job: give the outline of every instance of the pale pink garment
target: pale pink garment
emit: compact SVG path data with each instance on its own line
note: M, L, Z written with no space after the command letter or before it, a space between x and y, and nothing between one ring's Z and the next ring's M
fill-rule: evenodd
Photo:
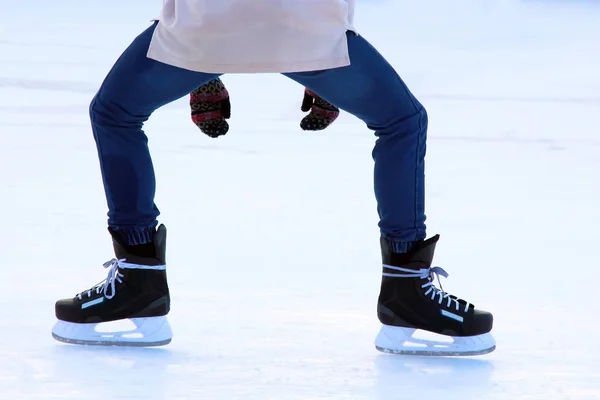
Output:
M219 73L296 72L340 67L350 65L346 35L347 30L355 31L353 20L356 0L164 0L163 8L148 51L148 57L167 64L195 71Z

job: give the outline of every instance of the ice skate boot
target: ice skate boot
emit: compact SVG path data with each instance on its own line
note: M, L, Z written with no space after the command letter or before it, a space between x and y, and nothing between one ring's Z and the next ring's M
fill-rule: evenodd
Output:
M439 275L448 276L444 270L438 267L431 267L435 248L439 234L427 240L418 242L407 254L394 253L389 242L382 236L381 241L383 268L382 284L378 302L378 318L383 325L375 340L377 350L387 353L415 355L460 356L470 356L486 354L495 350L495 341L490 332L493 325L493 317L490 313L476 309L474 305L445 292L434 285L434 278ZM431 340L417 337L420 333L437 338Z
M104 267L109 269L108 275L105 281L68 299L63 299L56 302L55 313L58 320L52 330L52 336L59 341L73 344L123 346L157 346L169 344L173 335L166 316L170 309L170 297L167 283L165 255L166 251L166 228L162 224L155 233L153 242L134 246L126 246L115 232L111 232L116 258L105 263ZM119 325L130 325L124 331Z

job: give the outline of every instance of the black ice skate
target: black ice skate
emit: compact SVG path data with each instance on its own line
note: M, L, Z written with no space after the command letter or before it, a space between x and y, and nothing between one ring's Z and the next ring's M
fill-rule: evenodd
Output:
M173 335L166 316L170 309L170 297L167 283L165 258L166 246L166 228L162 224L155 233L153 243L136 246L125 246L114 232L111 232L116 257L103 265L109 270L106 280L88 290L84 291L69 299L63 299L56 302L55 312L58 319L51 333L55 339L67 343L91 345L136 346L157 346L169 344ZM116 325L127 323L127 319L135 325L135 329L117 330L101 327L105 325Z
M462 356L482 355L491 352L495 349L495 341L490 333L493 323L492 314L475 309L474 305L447 293L434 286L434 277L441 275L447 277L447 273L439 267L431 267L435 248L439 234L427 240L419 242L406 254L393 253L389 242L381 237L381 244L383 264L383 273L381 289L378 304L378 318L383 325L375 341L375 345L378 350L387 353L417 355ZM419 339L413 336L417 330L443 335L439 341Z

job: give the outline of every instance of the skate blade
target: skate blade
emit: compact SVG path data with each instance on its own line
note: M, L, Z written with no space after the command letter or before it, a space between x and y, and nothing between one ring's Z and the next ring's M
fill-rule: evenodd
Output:
M423 339L414 337L418 330L411 328L396 327L383 325L375 340L375 346L377 350L384 353L402 355L425 356L478 356L488 354L492 352L496 349L496 344L493 336L489 333L475 336L465 337L453 337L428 333L433 336L442 338L444 340L433 340Z
M56 340L64 343L91 346L116 346L139 347L150 347L163 346L169 344L172 339L172 333L170 325L166 317L152 317L150 318L134 318L127 320L112 321L108 323L93 323L81 324L62 321L57 321L52 330L52 337ZM114 329L116 324L117 327L128 323L128 325L134 324L134 328L122 329Z

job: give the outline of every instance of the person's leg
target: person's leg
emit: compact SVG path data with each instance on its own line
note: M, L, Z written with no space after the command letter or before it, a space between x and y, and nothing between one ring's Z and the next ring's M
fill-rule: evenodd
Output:
M167 317L170 310L170 296L166 273L166 227L157 225L158 210L154 203L155 177L146 137L142 129L144 123L156 109L188 94L193 90L218 76L188 71L163 64L146 57L155 24L137 37L121 56L110 71L90 105L90 116L98 153L109 211L109 228L116 257L103 265L110 270L104 283L78 293L75 297L58 300L55 305L56 323L52 330L53 338L68 343L98 345L148 346L165 345L171 341L172 333ZM99 323L129 319L135 325L135 329L120 330L118 326L111 327L110 334L96 328Z
M426 148L427 116L425 109L414 97L391 66L365 39L350 33L348 37L351 65L347 67L318 72L287 74L293 79L312 90L330 102L363 120L379 136L373 152L375 163L375 190L380 218L382 263L382 283L377 305L377 314L382 326L375 340L376 349L388 353L431 355L476 355L489 353L495 349L495 342L490 333L493 325L493 317L491 313L476 309L473 305L435 287L433 278L438 274L447 275L440 267L432 267L433 257L439 234L425 240L424 186L424 160ZM451 342L421 339L412 337L417 329L453 337Z
M326 100L364 121L378 138L373 150L374 166L374 185L380 219L379 225L382 235L393 243L395 252L404 252L416 241L425 238L426 232L424 206L424 160L426 148L427 116L425 109L415 98L393 68L364 38L348 32L348 40L351 62L351 66L340 68L320 71L284 74L310 89Z
M154 202L155 190L155 175L147 143L148 139L141 127L155 110L188 94L196 88L217 77L218 75L195 72L167 65L146 57L156 22L136 38L120 57L108 74L90 105L90 115L94 137L97 145L102 175L108 206L109 227L119 232L128 245L133 245L151 242L159 212Z

